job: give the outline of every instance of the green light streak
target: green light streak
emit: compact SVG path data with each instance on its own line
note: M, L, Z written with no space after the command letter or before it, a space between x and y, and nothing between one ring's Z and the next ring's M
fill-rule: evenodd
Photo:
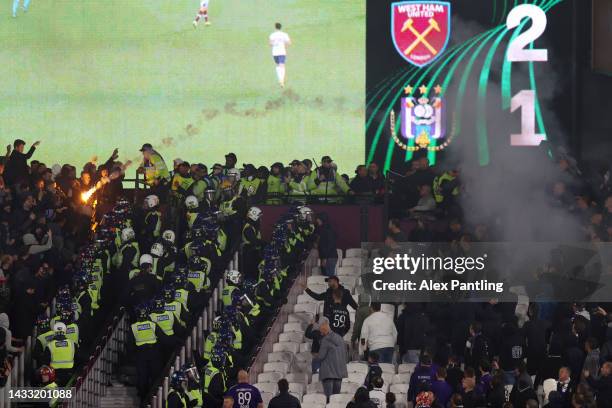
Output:
M534 64L530 62L529 66L529 70L530 84L531 88L534 92L535 98L535 110L536 118L539 129L539 133L542 133L544 136L544 140L546 140L547 136L539 102L539 98L537 96L537 88L534 71ZM533 43L531 43L529 48L533 49Z
M491 24L494 24L497 10L497 0L493 0L493 13L491 21Z

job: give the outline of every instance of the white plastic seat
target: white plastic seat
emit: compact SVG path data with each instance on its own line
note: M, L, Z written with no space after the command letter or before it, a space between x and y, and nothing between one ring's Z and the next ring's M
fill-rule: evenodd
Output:
M388 363L379 363L379 365L383 373L388 373L395 374L396 372L396 368L394 364Z
M291 323L285 323L283 327L283 332L304 332L304 325L301 323L293 322Z
M276 394L278 387L276 383L271 383L267 382L269 383L258 383L254 384L254 388L255 387L262 392L269 393L273 395Z
M548 397L550 393L551 392L556 390L557 385L557 381L553 378L549 378L549 379L544 380L543 384L544 402L548 402Z
M308 288L312 291L316 293L321 293L325 292L328 288L327 282L322 284L317 284L309 285Z
M354 395L344 394L335 394L330 396L330 404L333 403L341 403L345 405L345 407L347 403L351 401Z
M281 373L275 372L263 372L257 375L257 382L260 383L273 383L275 384L283 377Z
M290 383L299 383L305 386L308 382L308 374L304 373L290 373L286 375L285 379ZM302 390L302 393L304 393L304 390Z
M338 258L338 262L340 262L343 258L343 253L341 249L337 248L336 253L337 251Z
M351 382L361 384L363 384L366 375L365 373L357 372L349 372L348 375L347 382Z
M290 382L289 385L289 392L292 393L300 394L300 395L304 394L305 388L304 384L300 382Z
M384 386L385 390L389 388L388 387L392 382L395 374L386 372L383 372L382 374L382 378L384 382Z
M362 384L358 384L353 382L342 382L341 387L341 391L339 391L343 394L347 394L354 395L356 391Z
M363 252L362 248L348 248L350 249L346 249L345 257L348 258L361 258L363 254Z
M313 266L311 270L311 275L320 275L322 274L320 266Z
M293 356L291 352L284 351L280 351L278 352L272 352L268 353L267 358L267 362L285 362L289 363L293 360Z
M407 393L409 385L408 383L400 383L396 384L392 384L390 387L389 391L396 394L397 395L399 393Z
M300 401L302 400L303 394L301 393L291 392L290 390L289 394L295 397Z
M416 363L403 363L398 366L398 372L399 374L406 373L410 373L414 372L416 365Z
M312 360L312 354L308 351L304 351L306 352L299 352L295 354L295 357L297 361L302 362L306 362L310 363Z
M299 312L295 313L290 313L288 316L288 323L298 323L302 324L304 328L306 328L314 318L314 314L312 313L302 312ZM308 304L310 305L317 306L313 304L312 304Z
M300 343L294 342L281 342L273 344L273 352L284 352L299 353Z
M351 276L358 276L359 274L359 270L357 267L353 266L341 266L336 268L336 274L343 279L342 277Z
M290 332L286 333L280 333L279 336L279 342L293 342L300 343L302 342L304 337L302 333L298 332Z
M313 303L317 303L322 302L314 299L309 295L305 293L298 295L297 300L297 304Z
M270 401L274 396L274 394L272 393L264 392L260 392L261 395L264 407L267 407Z
M347 370L349 373L354 372L356 372L364 374L364 375L368 373L369 369L367 364L363 362L349 362L347 365Z
M303 342L305 343L301 343L300 346L299 351L302 352L310 352L312 348L312 343L308 342Z
M269 363L265 363L263 368L264 372L278 372L282 374L283 376L286 375L289 370L290 363L286 362L267 362Z
M340 402L331 402L325 406L327 407L325 408L345 408L347 404L348 403ZM341 395L343 394L339 394L337 395Z
M408 408L407 393L403 392L404 393L396 393L396 402L402 404L401 406ZM412 404L413 403L409 404L412 405Z
M362 265L362 260L359 256L359 258L344 258L342 261L342 266L354 266L359 268L360 270Z
M306 403L302 403L301 406L303 408L326 408L326 404L322 403L324 404Z
M358 277L354 276L343 276L340 280L340 281L343 286L351 291L356 287L357 283Z
M392 384L405 384L409 383L411 375L411 373L402 373L394 375L394 376L392 380Z
M327 277L328 276L319 275L315 275L313 276L309 276L307 279L307 286L309 287L312 285L319 285L319 284L323 285L327 285L326 281Z
M297 304L294 306L293 313L306 313L310 315L309 317L310 319L314 318L314 315L317 314L319 307L319 303L311 302L307 303L301 303ZM306 322L309 323L310 321Z
M303 396L303 401L302 399L303 404L321 404L325 405L327 400L326 401L326 396L322 393L311 393L309 392Z
M304 397L308 395L316 395L316 393L324 393L324 390L321 382L317 381L315 383L314 378L312 383L307 385L307 393ZM326 403L326 399L325 398L324 403ZM317 375L316 373L313 377Z

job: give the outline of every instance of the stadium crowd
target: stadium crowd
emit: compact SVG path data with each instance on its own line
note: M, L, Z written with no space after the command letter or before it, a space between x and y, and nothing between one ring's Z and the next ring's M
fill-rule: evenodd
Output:
M307 335L313 339L313 372L319 372L328 396L338 392L348 358L343 338L349 328L328 324L339 314L348 316L347 306L357 310L351 350L363 349L370 368L364 387L356 392L352 407L395 406L394 395L379 396L383 387L379 363L408 362L417 364L406 393L414 407L507 407L505 385L513 385L509 398L512 407L537 406L536 388L547 379L555 378L555 390L548 395L549 407L610 407L612 403L612 318L610 304L530 304L527 323L517 321L514 303L405 304L390 316L378 303L356 303L335 275L335 235L325 214L314 215L304 202L342 202L341 195L353 200L364 197L380 203L385 193L391 193L393 218L389 221L388 247L403 241L487 241L488 225L464 226L460 203L463 187L458 168L438 173L423 157L413 160L405 178L395 183L390 192L376 163L358 166L352 179L339 172L329 155L313 168L312 160L293 160L287 168L280 161L267 168L245 163L239 171L235 153L226 154L224 165L214 163L209 174L207 165L175 159L171 169L150 143L142 146L143 161L137 170L147 186L132 205L125 198L122 184L128 164L119 162L117 149L100 167L93 161L84 164L79 176L72 165L50 167L33 159L38 141L25 152L25 142L16 139L0 166L0 199L3 211L0 223L0 272L1 288L0 340L5 380L10 368L7 355L22 352L26 338L35 333L33 385L66 385L93 346L97 328L122 304L130 315L139 396L145 398L161 368L204 305L219 279L225 279L223 314L214 321L200 357L173 375L168 407L236 405L237 395L225 393L245 384L244 372L259 329L270 322L307 251L316 244L330 288L324 293L306 292L325 303L323 315L308 328ZM551 185L551 201L584 214L586 240L609 241L612 234L612 179L609 169L595 190L573 190L567 181L555 180ZM263 212L255 205L286 203L299 204L277 222L270 243L262 240L259 223ZM295 406L284 383L279 383L280 394L271 406ZM237 249L242 252L242 271L223 271ZM574 167L564 158L558 160L559 167L575 181ZM399 218L410 219L416 227L406 234Z

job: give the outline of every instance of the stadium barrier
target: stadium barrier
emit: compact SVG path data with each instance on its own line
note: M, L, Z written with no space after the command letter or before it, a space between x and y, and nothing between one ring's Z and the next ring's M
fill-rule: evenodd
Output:
M224 279L221 278L218 283L209 300L208 304L203 310L196 323L191 329L191 333L185 340L182 346L175 353L170 360L171 363L166 367L159 384L154 387L150 400L149 408L161 408L165 407L165 402L168 396L171 376L174 372L179 370L187 362L192 361L194 350L201 354L203 351L203 345L205 340L203 333L210 328L213 320L222 307L221 300L221 294L225 285ZM235 253L233 259L228 266L228 270L238 269L238 253Z
M283 305L263 341L259 349L248 370L250 383L253 384L257 383L257 376L263 371L263 367L267 359L268 353L272 352L273 346L278 340L279 336L283 331L284 324L287 323L289 314L293 313L293 307L297 302L297 298L303 291L306 286L308 277L311 273L312 268L317 265L318 257L318 252L313 249L304 263L300 272L294 281L292 286L287 296L287 303Z
M14 387L24 387L25 385L26 375L25 375L27 367L26 362L26 356L31 353L32 338L28 337L24 346L24 351L9 358L11 367L6 377L6 383L0 390L0 408L8 408L12 406L12 402L9 396L9 391ZM7 369L6 367L0 369Z

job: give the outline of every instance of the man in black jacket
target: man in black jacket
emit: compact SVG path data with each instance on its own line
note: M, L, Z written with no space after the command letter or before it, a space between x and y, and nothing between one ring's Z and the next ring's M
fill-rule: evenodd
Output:
M612 362L605 362L600 369L600 379L594 379L588 371L583 372L585 378L588 384L594 391L596 396L598 408L607 408L612 407Z
M29 175L27 160L31 158L36 148L40 143L39 141L35 142L30 148L27 153L23 153L26 142L20 139L15 139L13 146L13 150L10 155L5 168L4 175L5 182L9 186L15 185L27 179Z
M321 269L324 275L329 276L335 275L337 260L338 260L336 240L336 232L332 229L327 213L318 213L316 221L317 227L316 229L318 237L318 250L321 263Z
M328 316L331 315L331 307L334 302L333 297L333 293L336 289L340 289L342 292L342 297L341 304L344 306L350 306L356 311L358 307L349 290L340 285L339 280L337 276L332 276L327 278L328 288L324 293L316 293L306 287L305 292L314 299L320 301L324 301L324 316Z
M406 303L404 309L398 319L396 324L398 333L398 341L400 354L403 362L410 363L418 363L421 351L425 348L426 342L426 336L431 325L429 318L425 313L421 304L417 303Z
M277 384L280 393L269 401L268 408L301 408L301 405L298 399L289 393L289 385L286 379L280 379Z

